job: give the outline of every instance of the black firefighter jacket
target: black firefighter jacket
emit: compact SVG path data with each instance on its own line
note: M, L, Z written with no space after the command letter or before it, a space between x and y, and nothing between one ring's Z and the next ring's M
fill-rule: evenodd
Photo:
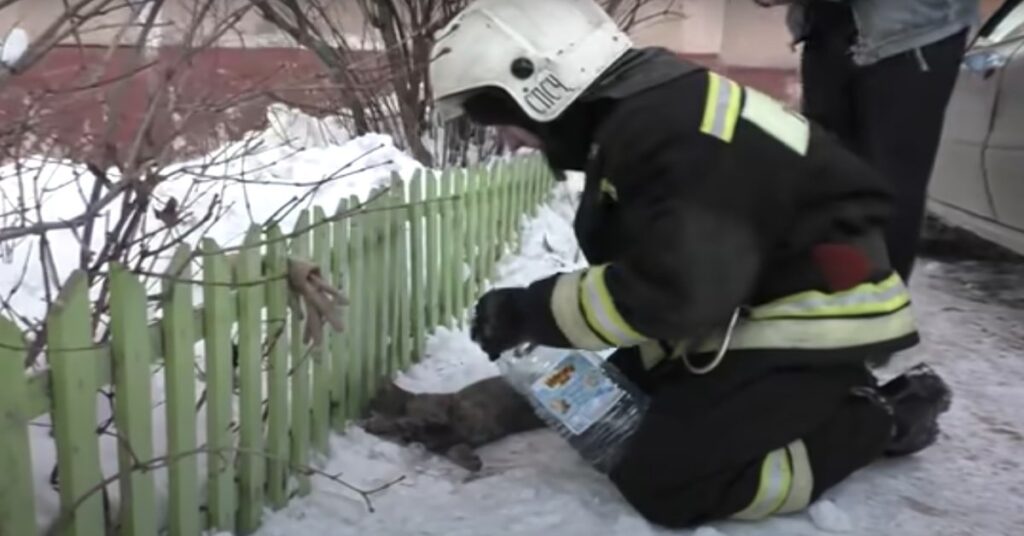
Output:
M668 357L714 356L726 351L767 351L796 360L844 357L859 360L874 352L892 352L917 343L906 286L889 267L879 230L890 212L890 191L882 178L821 129L764 94L708 70L699 69L620 97L594 131L583 192L574 227L589 267L540 280L529 286L530 339L543 345L592 349L639 346L648 369Z

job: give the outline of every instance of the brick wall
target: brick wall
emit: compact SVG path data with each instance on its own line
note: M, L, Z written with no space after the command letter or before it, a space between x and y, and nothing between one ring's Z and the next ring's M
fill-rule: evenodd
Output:
M101 160L112 151L124 155L134 143L143 124L154 125L147 143L154 148L169 146L174 160L209 150L224 141L238 139L246 132L266 127L266 107L278 100L300 106L313 115L325 115L343 106L343 92L330 83L317 57L298 48L215 48L188 55L181 49L168 47L155 50L149 57L139 58L129 49L116 50L108 62L105 47L58 47L28 71L16 77L0 94L0 125L32 125L28 132L17 137L24 146L31 147L39 140L54 139L65 156L75 159ZM364 76L372 79L377 66L375 56L364 55L356 59ZM149 96L160 94L159 102Z
M110 61L105 61L105 47L60 47L27 72L20 75L0 93L0 125L32 124L30 134L17 136L22 145L31 147L37 140L56 139L64 157L101 163L114 152L123 158L132 147L144 122L152 124L153 138L144 141L155 150L167 146L172 159L182 159L211 150L224 141L239 139L244 133L265 128L267 106L279 100L299 106L312 115L328 115L343 106L343 91L338 91L327 78L321 64L313 54L298 48L213 48L186 57L180 48L161 48L148 57L137 59L129 49L117 50ZM790 102L794 102L792 88L798 77L795 72L784 69L735 68L721 65L713 55L683 55ZM357 59L362 74L372 85L381 64L371 52ZM149 97L159 88L164 88L163 99L154 103ZM131 70L136 60L150 67L140 71Z

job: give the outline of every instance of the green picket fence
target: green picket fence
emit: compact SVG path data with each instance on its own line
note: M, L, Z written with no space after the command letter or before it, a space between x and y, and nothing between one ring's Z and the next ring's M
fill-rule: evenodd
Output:
M167 528L172 536L196 536L206 528L245 534L258 528L263 507L282 508L291 497L309 494L309 457L328 451L329 434L361 414L381 382L422 355L425 336L436 326L464 326L467 309L491 275L499 256L518 241L519 221L534 212L550 190L550 175L540 158L530 157L491 166L426 173L372 192L364 204L354 198L341 200L332 218L318 207L300 214L294 230L252 228L240 248L222 248L208 239L195 252L183 246L175 255L162 287L159 322L147 320L146 292L138 278L121 266L111 266L110 344L96 345L93 340L88 289L82 273L71 274L47 320L48 371L31 376L24 374L25 339L12 322L0 317L0 536L37 534L28 425L39 416L51 415L57 448L61 513L56 533L77 536L106 535L102 486L119 485L118 535L157 535L159 506L152 471L165 467L169 476ZM349 299L343 333L328 333L322 345L308 347L302 343L302 319L288 306L287 257L312 258ZM101 475L95 400L98 387L114 386L119 471L114 476ZM167 455L154 459L151 379L159 362L166 390ZM197 365L204 369L206 444L197 440ZM193 306L193 290L201 286L202 306ZM237 370L233 364L232 335L237 338ZM197 360L195 348L201 341L205 356Z

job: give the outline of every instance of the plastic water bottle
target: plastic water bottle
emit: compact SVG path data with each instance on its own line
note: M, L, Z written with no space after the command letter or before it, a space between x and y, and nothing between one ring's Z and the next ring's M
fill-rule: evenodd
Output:
M496 362L507 382L529 400L539 417L555 430L588 462L599 471L607 474L621 457L627 441L638 428L649 403L647 395L600 355L589 351L537 347L520 358L508 352Z

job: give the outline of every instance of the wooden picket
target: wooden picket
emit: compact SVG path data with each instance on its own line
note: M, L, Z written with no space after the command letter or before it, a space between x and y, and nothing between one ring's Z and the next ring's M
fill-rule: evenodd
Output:
M155 490L152 472L132 470L135 464L142 463L153 458L151 415L151 349L146 328L145 289L123 265L113 265L111 271L111 325L114 364L115 412L117 431L123 440L119 446L120 493L122 498L121 523L126 532L133 535L157 535L155 514Z
M235 527L235 454L231 451L232 397L234 383L231 338L231 330L236 318L236 307L232 299L230 288L233 280L230 268L217 243L211 239L205 239L202 244L204 329L207 423L207 446L212 454L208 457L207 479L209 526L222 531L233 531Z
M27 406L27 381L22 369L26 353L26 341L16 325L5 318L0 317L0 474L5 475L0 481L0 534L36 534L35 494L33 490L31 456L28 424L30 419Z
M192 298L191 271L189 261L191 253L186 246L182 246L175 253L163 284L162 318L164 327L166 404L167 410L168 463L169 471L170 535L183 536L195 534L200 530L198 497L195 492L198 482L196 414L194 333L195 329Z
M291 311L290 349L291 363L291 418L290 441L290 460L292 469L308 465L311 416L310 407L311 401L310 386L310 362L306 347L303 342L303 330L304 324L300 311L295 307ZM295 234L290 241L290 254L298 258L309 258L310 246L310 237L303 230L309 227L310 220L308 211L303 210L298 216L295 227ZM297 472L298 494L304 496L311 492L311 483L308 475L302 472Z
M263 349L267 354L268 397L266 415L267 427L266 450L266 482L267 500L272 508L279 509L287 504L288 448L288 335L287 331L288 305L287 260L280 226L274 225L265 233L267 245L264 269L266 289L266 325Z
M78 536L104 535L113 521L124 536L194 535L208 529L246 535L259 528L264 508L281 509L292 497L310 494L310 455L329 454L329 435L365 414L368 402L385 380L424 356L427 337L438 327L465 328L469 309L494 275L497 261L517 244L523 219L533 213L552 183L542 160L534 157L461 169L417 171L408 181L396 175L363 198L342 198L331 214L319 206L300 211L289 233L276 224L249 229L240 247L225 249L208 238L196 250L182 245L174 254L162 279L158 321L147 320L146 290L140 277L121 265L110 265L110 342L94 343L87 277L76 270L65 283L47 319L46 355L50 369L30 375L24 375L25 339L13 323L0 317L0 475L0 535L37 533L29 421L49 413L55 430L61 509L57 533ZM314 262L327 282L342 289L349 302L341 311L345 330L337 334L326 325L321 345L305 339L305 307L289 289L289 258ZM106 477L100 472L95 389L112 385L118 444L118 474ZM162 370L166 394L167 453L155 458L152 413L153 370ZM103 485L118 485L120 501L114 519L106 519ZM160 505L153 470L166 467L168 474L167 506ZM198 441L197 426L205 427L205 441ZM192 297L202 295L202 305L195 309ZM205 410L205 420L199 423L198 408Z
M425 217L423 184L421 172L416 171L409 184L410 252L411 287L410 292L412 323L411 327L414 339L413 350L414 357L420 356L425 349L426 309L424 301L425 291L425 271L426 261L424 253L425 244L423 235L425 228L424 216Z
M324 329L323 340L313 348L313 398L311 412L311 439L314 449L323 454L327 454L330 425L330 383L332 379L330 354L331 338L331 329ZM331 256L330 225L322 208L317 206L314 210L313 251L313 258L326 282L331 283Z
M348 381L348 390L346 398L349 415L358 415L361 411L365 400L366 372L366 362L368 358L369 345L367 305L369 292L352 292L351 303L349 307L349 329L351 334ZM350 270L350 284L352 289L367 288L365 242L367 219L362 217L353 220L350 225L349 248Z
M330 396L332 424L335 431L341 431L352 416L345 396L349 383L350 366L346 359L351 355L351 307L345 307L341 313L342 322L346 327L346 331L332 334L331 357L332 378L330 384ZM331 277L337 288L345 289L346 299L351 300L351 270L349 260L350 218L346 217L350 204L348 199L341 199L335 212L333 227L333 242L331 254Z
M96 415L95 392L87 387L95 384L94 346L91 328L87 281L84 272L75 271L65 284L47 321L47 344L53 392L52 416L57 450L57 466L61 504L61 517L57 522L69 536L97 536L104 533L104 515L101 495L94 490L101 480L98 444L95 432ZM172 479L172 500L176 482ZM179 525L182 520L173 520Z

